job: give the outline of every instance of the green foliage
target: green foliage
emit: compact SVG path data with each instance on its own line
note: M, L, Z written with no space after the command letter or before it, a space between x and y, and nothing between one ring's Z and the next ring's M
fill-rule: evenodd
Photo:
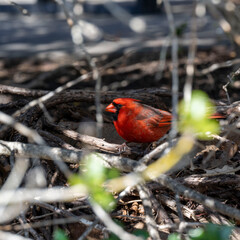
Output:
M230 239L230 235L232 230L232 227L223 225L218 225L210 223L206 225L205 228L201 228L193 229L189 230L187 239L192 240L226 240ZM181 238L180 234L176 233L174 233L169 235L168 240L181 240Z
M176 233L172 233L174 234L170 234L168 237L168 240L181 240L181 238L180 234Z
M228 226L212 224L210 223L209 225L208 223L204 229L199 228L197 229L193 229L189 231L189 238L192 240L228 240L230 236L232 229L232 227Z
M192 134L198 133L198 138L204 140L210 139L209 134L218 134L219 132L219 125L217 121L213 119L210 119L210 115L214 114L214 107L212 103L210 101L208 97L204 92L197 90L193 92L192 97L190 102L183 101L180 103L179 110L179 117L180 119L179 124L179 128L181 132L188 132Z
M108 238L106 239L103 240L119 240L119 239L115 234L111 233L110 233Z
M64 230L60 229L58 229L54 231L53 238L55 240L69 240L69 237L68 239L67 235Z
M82 169L81 174L76 174L72 175L69 181L71 185L83 184L87 187L92 201L94 201L101 205L104 209L109 211L113 209L115 206L115 201L113 196L103 188L103 183L108 179L114 178L118 176L119 174L117 170L113 169L108 169L103 166L99 155L95 153L91 153L91 154L86 155L83 160L84 165L84 169Z
M142 229L135 229L132 234L136 236L142 237L143 240L147 240L147 239L149 236L148 232L146 230ZM115 234L111 233L107 239L104 240L119 240L119 239Z
M146 230L142 229L135 229L133 232L134 235L137 236L141 237L145 240L149 237L149 234Z
M180 25L176 27L176 34L178 37L182 37L184 33L185 30L186 32L187 27L187 23L182 23L184 24L180 24Z

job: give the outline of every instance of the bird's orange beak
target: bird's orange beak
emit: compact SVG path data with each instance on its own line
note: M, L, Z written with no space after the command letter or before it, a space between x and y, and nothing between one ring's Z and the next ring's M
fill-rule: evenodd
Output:
M116 107L112 104L112 103L108 105L105 109L105 111L113 113L116 113L117 111Z

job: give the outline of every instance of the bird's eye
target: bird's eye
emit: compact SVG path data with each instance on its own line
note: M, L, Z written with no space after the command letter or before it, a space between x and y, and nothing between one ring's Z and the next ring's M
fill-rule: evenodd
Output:
M123 106L120 104L118 104L114 102L111 103L116 107L117 111L118 110Z

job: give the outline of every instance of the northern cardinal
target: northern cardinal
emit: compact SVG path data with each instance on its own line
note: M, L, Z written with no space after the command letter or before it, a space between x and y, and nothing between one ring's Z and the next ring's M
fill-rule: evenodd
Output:
M162 137L170 130L171 126L172 115L169 112L154 108L150 106L143 104L138 100L130 98L118 98L114 100L107 106L105 110L109 112L113 113L113 120L116 130L120 136L128 142L148 143L156 141ZM210 118L223 118L223 116L215 114Z

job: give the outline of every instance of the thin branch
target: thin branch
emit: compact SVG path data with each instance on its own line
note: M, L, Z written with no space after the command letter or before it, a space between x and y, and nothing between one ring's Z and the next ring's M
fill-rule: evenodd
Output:
M138 167L134 170L137 171L141 171L142 168L145 167L145 166L152 158L158 154L159 154L169 147L170 145L170 143L169 142L165 142L163 143L157 147L147 154L146 154L139 160L138 161ZM177 139L173 139L172 144L174 145L177 141ZM167 138L165 137L164 136L162 140L164 140Z
M31 225L29 225L29 223L21 225L10 225L0 226L0 230L9 231L13 231L11 230L18 231L24 229L22 228L27 229L31 227L34 228L48 227L54 225L62 225L79 222L79 218L77 215L77 217L59 218L58 219L44 220L45 221L31 223ZM93 223L91 222L90 222L89 226ZM86 221L85 224L88 224L86 223L90 221Z
M102 220L108 229L108 230L112 232L116 235L122 240L130 239L133 240L142 240L142 238L135 236L123 230L123 228L116 224L111 218L105 211L101 206L96 203L91 203L92 208L94 212L98 217L98 218Z
M70 201L76 198L86 197L87 193L86 188L83 186L76 186L74 187L56 187L47 189L43 189L35 188L36 189L19 188L16 190L2 190L0 193L0 205L5 205L7 198L9 204L15 204L27 202L30 203L30 202L34 203L36 201L57 202L55 201Z
M99 220L97 218L85 231L78 239L79 240L84 240L90 233L95 227L97 224Z
M0 112L0 121L8 126L10 126L17 130L18 132L27 137L31 140L40 145L46 145L46 144L43 138L34 130L18 122L12 117L2 112ZM60 169L65 175L66 176L70 176L71 174L67 167L61 160L62 159L57 159L56 155L51 155L53 153L49 152L48 151L49 156L51 156L51 159L55 161L55 162Z
M178 216L181 222L182 221L184 220L182 210L182 206L180 202L180 196L177 194L175 194L176 207Z
M79 220L75 222L77 222L84 225L84 226L91 227L96 228L98 230L103 230L103 226L98 224L97 223L93 225L94 222L90 221L81 216L77 216L72 213L71 212L64 209L61 209L57 207L45 202L37 201L36 204L37 205L43 208L45 208L56 214L61 215L67 218L78 217L79 217Z
M208 67L200 71L196 71L196 75L199 76L205 75L209 73L213 72L219 69L224 68L230 67L232 66L240 63L240 59L238 58L235 59L226 61L226 62L219 63L215 63Z
M12 5L18 9L24 16L31 16L31 14L27 9L22 7L22 6L17 3L13 1L7 0L4 1L6 2L11 5Z
M171 97L172 95L171 91L164 89L148 88L148 89L145 88L141 89L128 90L120 91L115 91L101 92L101 102L106 103L112 101L112 99L120 97L131 97L148 102L152 102L153 97L157 98L164 97ZM76 89L77 90L68 90L60 93L53 97L51 102L58 98L62 99L62 102L75 101L83 102L94 103L95 99L95 91L84 90L80 90ZM9 86L4 85L0 84L0 93L5 94L9 94L22 96L29 97L41 97L49 93L49 91L43 90L36 90L17 87Z
M196 7L198 5L195 5L195 7L193 11L194 12L193 17L193 18L191 21L191 43L189 46L187 64L186 69L186 73L187 75L184 87L184 98L187 103L190 103L191 99L192 91L192 87L194 72L195 68L194 67L194 62L197 46L197 26Z
M177 205L176 200L173 199L169 197L164 194L159 194L161 195L157 195L157 199L165 206L166 206L172 210L177 213L178 212L177 207ZM188 208L187 206L182 206L181 211L184 216L185 217L189 219L194 219L192 220L197 221L197 218L195 212L197 211Z
M43 145L45 144L45 142L41 136L34 130L29 128L22 124L18 122L12 117L2 112L0 112L0 122L4 124L14 128L15 129L21 134L25 136L31 140L38 144Z
M54 147L54 148L46 146L30 144L26 144L18 142L9 142L0 140L0 151L1 155L10 156L14 152L15 156L22 157L30 157L49 160L53 160L54 159L70 163L78 163L82 157L82 151L76 151L63 149ZM137 164L137 161L131 160L131 159L113 155L111 156L107 154L97 153L99 160L103 163L105 167L111 168L113 167L125 172L131 172Z
M19 221L23 227L24 231L28 231L25 235L27 234L28 235L26 236L27 238L30 232L31 234L34 238L34 239L39 240L44 240L42 236L39 235L35 229L33 229L27 221L26 216L25 218L24 214L21 214L20 218L19 216ZM25 229L24 226L26 226L28 223L29 227L30 228Z
M12 233L8 232L0 231L0 239L3 240L33 240L30 238L26 238L17 234Z
M128 25L131 30L137 33L141 33L145 32L146 28L146 21L139 17L134 17L127 11L118 4L115 2L111 0L105 0L104 2L104 6L108 9L111 14L121 22L124 24Z
M240 220L240 210L231 207L227 205L223 204L219 201L212 198L204 195L193 190L182 185L178 182L165 175L161 175L158 179L157 181L161 184L167 187L173 191L174 192L184 196L204 205L213 211L216 211L231 218L238 220Z
M177 121L178 103L179 93L178 95L179 86L178 67L179 63L178 62L178 37L177 39L175 24L171 6L168 0L163 0L165 9L166 10L169 26L171 32L172 44L171 52L172 62L172 117L173 115L172 122L172 127L170 132L170 136L172 139L176 137L177 131Z
M29 163L29 159L23 159L17 158L13 168L4 184L3 185L1 189L0 194L3 191L11 190L12 194L13 195L9 194L7 198L3 199L5 200L3 205L1 206L0 207L0 214L1 216L0 223L3 223L7 221L11 220L19 215L23 210L22 206L21 205L17 206L8 206L11 199L15 197L15 193L16 189L20 186L28 168ZM11 207L13 209L14 207L14 211L11 211Z
M163 76L163 72L166 64L167 51L171 41L170 42L170 37L166 38L165 38L164 42L161 48L159 59L159 60L158 68L155 75L155 80L156 82L160 82L160 80L161 80Z
M99 138L93 137L94 136L84 135L79 133L75 131L66 129L60 125L56 125L52 123L47 122L46 124L52 129L57 131L61 133L65 136L69 138L73 139L79 142L83 143L100 150L118 154L120 149L121 145L112 143L109 143ZM129 148L123 153L126 155L132 154L132 153L140 155L138 154L142 154Z
M150 200L150 197L151 195L148 188L142 184L141 184L137 186L137 187L139 194L139 195L142 200L143 205L144 209L144 212L146 216L146 222L147 228L151 238L155 240L160 240L160 237L157 229L157 225L154 219L152 211L152 204Z

